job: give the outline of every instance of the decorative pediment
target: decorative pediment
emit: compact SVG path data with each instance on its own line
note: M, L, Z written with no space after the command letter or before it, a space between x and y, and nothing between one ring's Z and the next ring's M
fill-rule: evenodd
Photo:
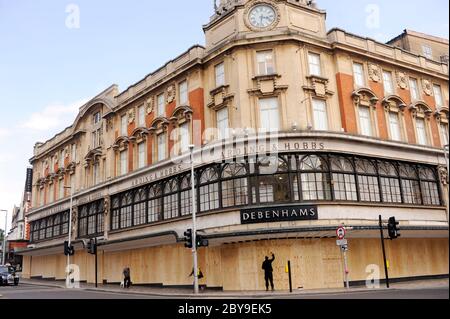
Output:
M288 85L280 85L278 82L282 75L274 74L272 75L257 76L252 79L254 83L254 88L248 90L249 94L258 96L260 97L277 95L283 91L288 89Z
M66 172L69 172L70 176L71 175L75 174L76 167L76 163L75 162L71 162L66 168Z
M65 174L65 170L66 172L65 168L61 167L61 169L60 167L56 173L58 175L59 179L63 179Z
M359 105L375 107L379 100L375 93L371 90L367 88L360 88L352 93L352 96L355 104Z
M102 150L100 147L89 151L87 155L85 157L85 164L88 166L98 162L102 156L103 154Z
M315 95L315 96L325 98L330 97L335 94L334 93L334 92L328 89L329 80L326 78L313 75L311 76L307 76L308 84L307 86L303 86L303 90L310 92Z
M227 85L223 85L211 91L210 90L211 101L207 106L212 109L217 110L221 109L230 105L234 97L234 94L230 94L229 91L229 86Z
M186 106L181 106L177 108L176 108L173 113L169 120L172 124L180 124L184 122L188 121L192 119L193 110L190 107Z
M385 108L387 111L396 112L402 111L403 112L407 106L406 104L399 96L395 95L391 95L383 99L382 104Z
M122 151L128 149L128 146L130 142L130 140L128 137L122 136L120 137L118 137L115 142L112 146L115 151Z
M447 107L442 107L438 109L437 109L434 114L437 120L441 123L449 124L449 108Z
M37 180L36 185L41 189L43 189L44 188L46 183L46 179L45 178L41 178Z
M55 173L52 173L48 175L46 179L46 182L50 185L52 185L57 178L59 176Z
M129 138L130 142L135 143L139 143L147 139L147 137L150 133L148 129L140 127L138 128L136 128L132 133L131 137Z
M154 130L159 131L160 130L167 131L168 127L169 127L170 123L168 119L164 117L159 117L155 119L154 119L150 126L152 126L151 127L150 131L153 132ZM153 130L151 130L152 128Z
M420 117L427 118L431 117L431 116L433 112L431 108L424 102L423 101L419 101L414 103L409 107L414 117Z

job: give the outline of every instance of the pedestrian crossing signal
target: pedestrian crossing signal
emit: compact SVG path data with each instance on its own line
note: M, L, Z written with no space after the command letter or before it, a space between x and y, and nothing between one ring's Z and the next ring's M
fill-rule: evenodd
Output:
M185 241L186 241L185 246L187 248L193 248L193 236L192 229L188 229L185 233L184 231Z
M400 235L399 222L397 222L395 217L391 217L389 220L388 226L388 230L389 236L391 239L396 239L396 238L400 237Z
M64 254L67 256L73 256L75 253L74 247L71 244L69 247L69 243L70 242L66 241L64 243Z

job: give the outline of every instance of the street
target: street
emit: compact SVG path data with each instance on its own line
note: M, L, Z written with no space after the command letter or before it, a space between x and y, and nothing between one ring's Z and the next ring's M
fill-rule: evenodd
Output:
M117 292L112 292L96 291L81 289L74 289L70 290L61 288L36 285L21 284L17 287L0 287L0 299L97 299L186 299L186 297L172 297L144 294L132 294ZM311 293L293 294L292 296L262 295L253 297L257 299L449 299L449 288L448 287L442 287L418 289L393 289L388 291L384 290L343 292L331 293ZM249 299L248 295L237 295L232 297L233 299L240 298ZM215 298L222 298L218 293ZM230 298L229 294L222 297Z

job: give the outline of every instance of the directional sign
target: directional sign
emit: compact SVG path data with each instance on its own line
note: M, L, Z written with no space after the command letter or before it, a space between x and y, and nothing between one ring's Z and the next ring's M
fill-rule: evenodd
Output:
M345 238L346 232L345 228L341 226L341 227L338 228L336 232L338 238L341 240Z

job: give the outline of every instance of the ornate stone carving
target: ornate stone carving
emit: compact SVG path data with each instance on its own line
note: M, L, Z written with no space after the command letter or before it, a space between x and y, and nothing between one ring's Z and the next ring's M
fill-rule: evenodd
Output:
M370 79L374 82L380 82L381 80L381 70L378 64L369 63L368 66L369 75Z
M449 180L448 171L446 167L444 166L439 166L438 169L441 183L446 186L447 184L448 186Z
M360 89L352 93L353 100L355 104L356 105L360 105L374 107L376 106L379 100L376 96L371 90L365 89Z
M396 74L397 82L398 86L402 89L404 89L408 88L408 78L405 72L397 71Z
M171 84L167 89L167 102L168 104L173 102L175 100L176 94L176 88L175 84Z
M129 110L128 113L128 121L130 124L134 122L135 118L135 112L134 108L133 108Z
M113 117L108 117L106 120L106 131L108 132L109 130L113 130L113 124L114 122Z
M430 81L426 79L425 79L422 81L423 85L423 89L426 95L431 96L433 91L433 89L431 81Z
M151 97L147 99L145 103L146 110L147 114L148 115L152 113L154 109L154 97Z
M309 76L307 77L308 81L308 85L307 86L303 86L303 90L311 92L314 95L318 97L325 98L327 98L335 94L334 93L333 91L329 90L329 80L326 78L315 76Z

